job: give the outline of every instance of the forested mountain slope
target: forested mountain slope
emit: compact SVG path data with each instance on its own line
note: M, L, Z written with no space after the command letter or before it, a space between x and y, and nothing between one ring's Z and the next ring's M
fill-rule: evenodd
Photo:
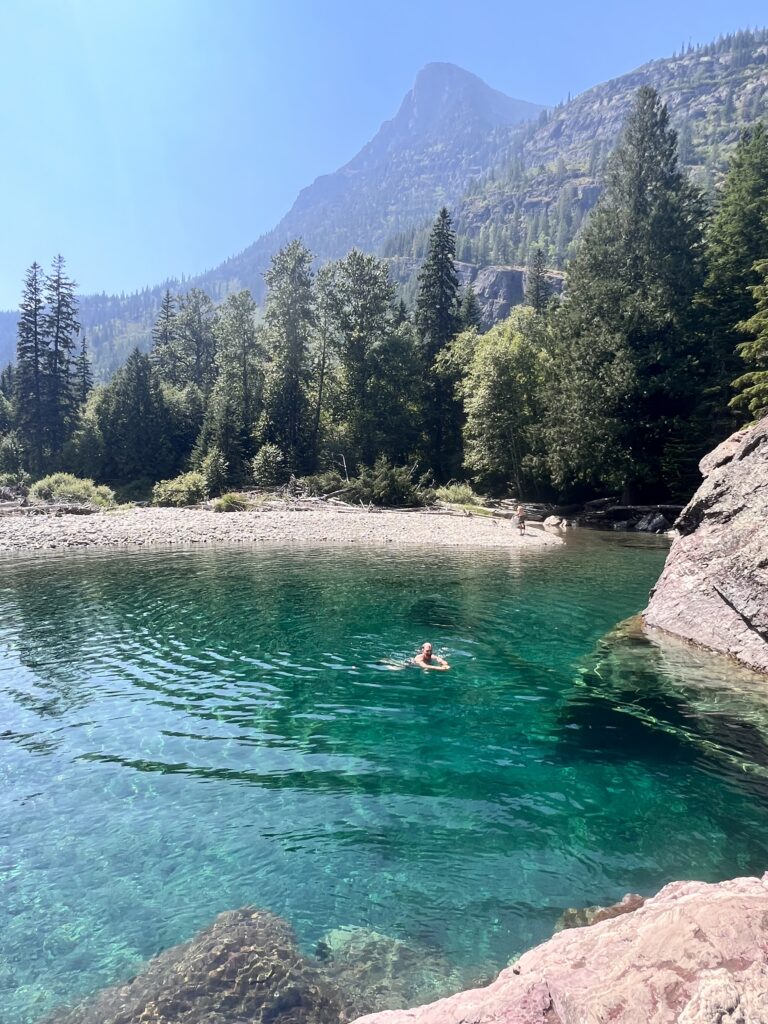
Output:
M680 133L681 157L701 184L715 186L742 127L768 115L768 30L726 36L718 42L650 63L626 75L597 86L546 113L540 106L508 98L466 71L449 64L431 64L421 71L395 117L345 166L302 191L290 211L271 232L215 269L183 282L166 282L173 291L199 285L218 302L233 290L248 287L258 299L263 294L263 274L273 253L290 238L300 236L321 261L343 255L352 245L393 257L393 271L408 291L415 263L423 254L430 225L439 206L450 206L458 233L458 259L477 267L525 265L532 245L544 246L553 267L563 267L582 221L599 196L601 171L638 87L648 83L659 90ZM80 314L93 352L97 377L109 376L135 344L145 345L166 284L124 297L85 296ZM15 318L0 313L0 365L13 354Z

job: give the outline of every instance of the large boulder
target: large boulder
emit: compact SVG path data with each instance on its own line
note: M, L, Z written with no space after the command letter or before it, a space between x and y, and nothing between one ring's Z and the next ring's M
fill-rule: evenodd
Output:
M689 641L733 657L755 670L768 673L768 416L749 429L739 431L703 459L699 467L706 479L675 523L679 534L672 546L662 574L644 614L645 625L682 637Z
M764 955L768 944L768 874L761 878L742 878L713 885L696 882L673 882L634 911L589 927L566 930L527 953L486 988L472 990L408 1011L387 1011L360 1018L357 1024L590 1024L612 1021L623 1024L765 1024L768 1020L768 967Z
M71 1009L58 1011L48 1020L48 1024L243 1024L336 1024L350 1016L342 996L298 950L292 930L284 920L266 911L245 908L220 914L211 926L198 933L191 941L159 953L131 982L105 990Z

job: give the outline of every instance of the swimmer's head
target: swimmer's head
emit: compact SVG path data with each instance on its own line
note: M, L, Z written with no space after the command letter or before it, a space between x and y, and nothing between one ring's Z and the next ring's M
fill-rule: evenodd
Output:
M422 653L428 657L432 655L432 644L429 642L425 642L422 646Z

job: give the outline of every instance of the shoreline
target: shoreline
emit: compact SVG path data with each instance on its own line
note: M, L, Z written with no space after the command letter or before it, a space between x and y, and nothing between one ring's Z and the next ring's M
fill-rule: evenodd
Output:
M220 514L201 508L159 508L151 507L93 513L89 515L61 514L9 514L0 518L0 554L97 549L136 549L158 547L206 547L240 545L275 545L308 544L350 546L395 546L476 547L520 550L560 545L564 541L538 524L529 524L525 535L520 536L512 521L499 518L423 511L311 509L270 508Z

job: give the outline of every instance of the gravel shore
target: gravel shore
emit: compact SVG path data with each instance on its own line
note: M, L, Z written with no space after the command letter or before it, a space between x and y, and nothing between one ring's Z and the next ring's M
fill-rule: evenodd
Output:
M5 515L0 518L0 552L94 548L182 545L278 544L405 545L521 548L560 544L560 539L537 524L530 525L524 537L510 520L477 516L448 515L433 512L371 511L339 511L331 509L294 510L287 507L218 514L204 509L138 508L86 515Z

